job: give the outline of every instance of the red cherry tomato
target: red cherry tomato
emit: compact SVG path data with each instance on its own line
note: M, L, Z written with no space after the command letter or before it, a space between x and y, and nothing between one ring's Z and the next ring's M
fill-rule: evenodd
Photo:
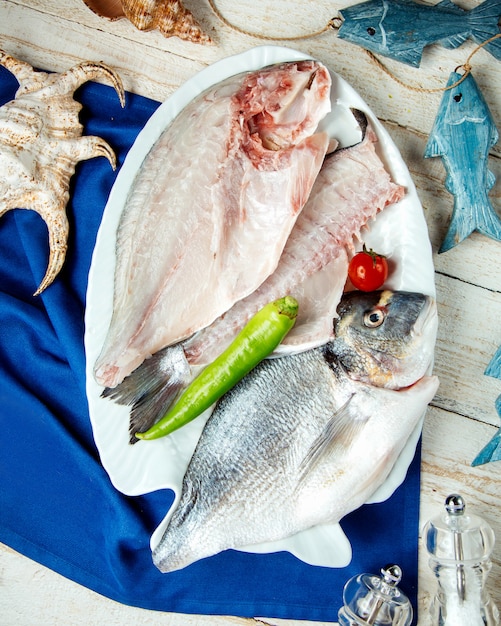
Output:
M367 292L377 290L383 285L387 278L388 274L388 264L386 258L382 255L375 253L372 249L367 250L364 243L363 251L356 254L350 261L348 271L348 275L354 287L362 291Z

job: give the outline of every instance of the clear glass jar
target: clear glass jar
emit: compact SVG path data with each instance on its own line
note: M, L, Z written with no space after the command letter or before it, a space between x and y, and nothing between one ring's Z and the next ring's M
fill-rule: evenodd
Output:
M494 546L495 539L493 530L482 518L465 512L465 502L459 494L453 494L446 499L444 512L427 523L424 529L424 538L429 557L429 564L438 580L438 590L430 605L431 624L443 626L495 626L499 624L499 614L486 589L486 582L491 566L490 556Z
M338 621L340 626L407 626L411 624L413 615L412 606L408 598L401 592L397 586L401 579L402 573L399 565L388 565L381 569L381 576L364 573L350 579L344 587L343 596L344 606L339 610Z

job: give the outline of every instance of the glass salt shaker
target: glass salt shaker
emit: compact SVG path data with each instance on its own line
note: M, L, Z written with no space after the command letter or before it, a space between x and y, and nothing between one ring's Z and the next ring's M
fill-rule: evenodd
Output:
M381 568L381 576L364 573L349 579L344 588L343 595L344 606L338 611L338 618L339 626L410 626L413 615L412 606L408 598L401 592L397 586L401 579L402 572L399 566L391 564Z
M460 495L454 494L447 497L445 501L445 512L426 523L424 530L424 538L429 557L429 564L438 580L438 589L430 607L431 625L436 626L499 626L499 614L486 589L485 583L491 567L490 555L494 546L495 539L493 530L482 518L465 512L465 502Z

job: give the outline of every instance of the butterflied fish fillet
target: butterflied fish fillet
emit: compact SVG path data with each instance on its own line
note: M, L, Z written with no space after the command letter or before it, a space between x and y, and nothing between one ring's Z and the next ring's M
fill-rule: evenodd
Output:
M131 188L117 233L115 283L112 321L102 351L95 365L95 379L104 386L113 387L149 356L205 327L240 299L253 292L274 270L297 216L306 202L328 146L326 133L315 133L319 122L330 109L330 75L324 66L313 60L278 65L227 79L193 100L161 135L144 161Z
M205 427L185 475L181 493L162 539L153 551L153 561L162 572L170 572L229 548L241 548L286 537L316 525L337 522L366 501L384 481L437 389L438 379L425 375L432 359L437 325L436 307L432 299L421 294L383 291L370 294L351 293L343 297L335 324L335 338L324 346L297 354L264 361L220 401Z
M190 364L208 364L227 346L249 318L261 307L284 294L293 295L299 302L299 315L296 323L277 352L306 349L326 342L332 335L332 325L330 321L334 315L346 282L348 262L346 250L351 248L355 238L359 238L361 229L388 205L396 202L404 196L406 190L400 185L393 183L375 149L377 136L369 124L362 142L352 147L337 151L327 157L313 186L309 199L295 224L276 269L270 277L248 297L238 302L225 314L184 344L184 349Z

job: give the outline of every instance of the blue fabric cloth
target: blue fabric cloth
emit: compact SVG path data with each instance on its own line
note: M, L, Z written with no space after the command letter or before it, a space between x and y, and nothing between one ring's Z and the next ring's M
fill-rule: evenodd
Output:
M101 594L125 604L169 612L255 616L334 621L342 602L342 588L349 578L362 572L377 573L388 562L398 563L405 571L401 587L416 607L420 461L419 447L404 484L383 504L364 506L341 523L354 548L352 564L342 570L309 566L287 553L260 555L229 551L196 563L178 572L162 575L152 563L148 540L172 502L172 493L166 490L131 498L117 492L104 471L93 438L85 392L84 313L87 278L95 239L105 204L116 175L104 157L79 163L72 179L67 210L70 222L69 250L64 268L54 284L39 297L32 296L46 269L48 254L47 232L44 223L33 211L17 210L8 212L0 221L0 426L0 541L32 559ZM75 97L85 105L81 117L86 133L104 137L117 153L120 166L131 144L159 103L127 93L126 107L121 109L115 92L109 87L90 82L78 90ZM0 105L13 98L18 84L9 72L0 67Z

